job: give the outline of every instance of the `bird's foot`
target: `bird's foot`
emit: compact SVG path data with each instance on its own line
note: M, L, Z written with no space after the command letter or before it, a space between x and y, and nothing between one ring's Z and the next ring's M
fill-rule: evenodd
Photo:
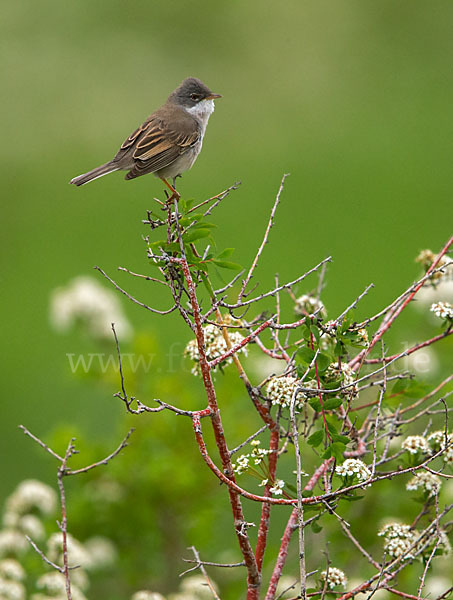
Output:
M172 204L174 200L178 201L179 200L181 196L180 195L177 191L174 186L174 182L176 178L174 178L173 183L173 187L165 178L161 178L162 182L167 186L171 193L171 195L167 198L166 202L167 206Z

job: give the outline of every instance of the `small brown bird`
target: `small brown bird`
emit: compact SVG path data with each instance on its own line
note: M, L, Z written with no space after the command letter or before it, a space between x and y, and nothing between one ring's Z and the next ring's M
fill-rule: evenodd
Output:
M72 179L70 183L79 186L116 170L127 170L126 179L132 179L152 172L162 180L172 193L178 195L175 189L175 179L192 166L201 150L204 135L209 118L214 110L214 99L222 97L212 91L198 79L190 77L184 80L170 95L164 105L149 116L141 126L128 137L112 160L86 173ZM173 186L168 182L166 178L172 178Z

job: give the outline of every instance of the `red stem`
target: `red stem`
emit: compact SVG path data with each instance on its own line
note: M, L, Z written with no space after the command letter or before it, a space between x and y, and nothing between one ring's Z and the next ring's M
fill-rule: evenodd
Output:
M406 351L406 355L410 355L420 349L428 346L436 342L453 334L453 329L444 332L430 339L420 343L414 346ZM384 362L388 362L394 359L400 355L396 354L396 355L364 360L364 364L375 364Z
M257 543L255 555L258 569L261 573L264 554L266 547L269 528L271 503L263 503L262 508L260 523L258 531ZM270 489L274 483L278 456L279 437L279 429L277 425L275 428L271 430L270 441L269 470L270 475L268 484L265 486L264 495L267 496L271 496Z
M364 349L349 362L349 367L357 369L357 365L361 365L364 359L379 340L391 326L395 320L404 309L411 301L419 290L424 284L426 280L422 280L400 305L396 307L388 319L384 321L372 339L368 347ZM453 242L453 235L447 242L432 264L427 271L427 274L431 273L436 267L440 260L448 251Z
M235 480L229 451L226 443L224 431L217 402L215 389L211 375L211 368L207 359L204 346L204 336L200 309L196 294L196 290L186 258L171 257L171 261L181 266L186 281L189 297L191 302L195 326L195 330L199 354L199 361L203 382L207 395L211 421L217 446L222 463L223 471L222 475L227 479L230 484L235 484ZM228 485L228 490L233 514L235 531L247 569L247 600L258 600L261 578L246 529L244 516L240 497L238 492ZM199 416L195 415L193 419L194 428L200 448L200 442L201 428Z
M264 600L272 600L274 599L277 587L279 581L287 558L289 545L292 533L294 532L297 526L298 518L298 513L297 508L294 508L291 514L285 529L276 563L272 574L266 595ZM312 491L321 477L326 473L330 466L334 461L333 456L323 462L321 466L316 470L304 488L305 491Z
M321 411L325 429L328 438L332 443L332 439L329 432L325 415L323 404L322 392L320 391L321 387L318 369L317 363L316 359L314 365L315 367L315 371L318 389L319 390L318 394L321 406ZM314 350L314 338L312 333L310 330L310 337L311 349Z

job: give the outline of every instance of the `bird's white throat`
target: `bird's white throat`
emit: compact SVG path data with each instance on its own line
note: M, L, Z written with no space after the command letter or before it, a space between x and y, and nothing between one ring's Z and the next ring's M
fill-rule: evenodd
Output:
M202 135L204 135L207 124L210 116L214 111L215 107L214 104L214 100L210 99L207 99L199 101L195 106L190 108L186 108L187 111L201 122L202 130Z

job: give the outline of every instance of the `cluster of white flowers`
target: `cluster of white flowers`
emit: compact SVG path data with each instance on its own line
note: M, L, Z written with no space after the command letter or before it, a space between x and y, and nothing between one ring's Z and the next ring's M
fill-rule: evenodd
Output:
M43 575L37 580L36 585L38 589L42 590L51 597L64 598L66 597L66 587L65 578L63 574L56 571L52 571ZM73 600L86 600L85 596L78 586L74 584L74 581L72 577L71 590ZM31 600L40 600L44 597L40 594L32 595Z
M446 434L444 430L439 430L432 433L428 436L427 440L433 451L433 452L437 452L440 450L446 450L442 455L445 462L449 463L453 463L453 445L449 445L453 443L453 435L450 433Z
M140 590L133 594L133 595L130 600L165 600L164 596L163 596L159 593L146 590Z
M0 577L8 580L21 581L25 580L25 571L21 564L17 561L13 559L9 558L10 559L4 559L0 561Z
M16 581L0 577L0 598L6 600L25 600L25 590L24 586L20 583Z
M436 269L443 268L443 270L435 273L428 279L424 285L436 285L442 281L453 278L453 266L449 258L445 256L441 257L436 266ZM428 270L436 259L436 254L429 249L426 249L421 251L415 260L422 265L425 271Z
M444 302L440 301L432 304L430 310L438 317L442 319L448 319L453 320L453 306L448 302Z
M305 294L296 299L294 309L297 314L302 315L313 315L316 311L319 316L325 317L327 314L325 307L322 301L314 296L307 294Z
M89 567L94 570L99 569L103 569L110 566L115 563L118 557L117 549L111 540L102 536L94 536L84 542L84 547L89 555Z
M180 586L180 593L174 596L170 596L169 600L211 600L213 596L209 588L206 584L206 580L204 576L200 575L195 575L183 579ZM212 584L217 591L216 583L211 580Z
M327 369L325 375L326 382L339 380L342 378L344 379L338 387L345 387L345 389L341 391L341 394L346 397L355 397L359 394L357 384L355 383L356 377L356 373L350 368L348 364L344 363L340 367L336 364L331 364Z
M22 582L25 580L25 571L18 561L11 559L4 559L0 561L0 598L7 600L25 600L25 589Z
M327 577L327 585L329 589L333 589L338 586L345 588L347 584L347 578L345 574L341 569L334 567L330 567L328 571L322 571L321 576L321 581L325 582Z
M227 352L228 348L225 340L223 336L222 329L212 324L208 324L203 328L205 343L205 350L207 358L210 361L218 358ZM184 352L195 364L191 371L195 375L201 375L199 363L200 358L197 340L191 340L187 345ZM228 334L232 346L235 346L243 341L245 337L236 331L229 331ZM219 366L224 366L233 362L232 356L229 356L226 360L221 362ZM247 355L247 349L245 345L238 351Z
M353 477L357 479L359 483L366 481L371 478L371 473L369 469L366 464L362 461L358 459L351 458L345 460L342 464L336 467L335 471L337 475L344 478L349 477Z
M384 545L384 549L391 557L396 558L404 554L406 559L413 558L414 556L414 549L406 555L406 553L418 537L418 532L407 525L396 523L388 523L378 532L378 536L383 536L385 541Z
M52 488L36 480L23 480L6 500L3 518L3 527L0 531L0 600L25 600L24 578L25 572L22 566L13 556L21 560L26 553L34 551L24 535L28 536L35 541L45 540L45 529L41 518L54 516L57 506L57 494ZM71 566L79 565L83 567L73 571L71 576L73 596L74 600L86 600L83 592L88 588L89 582L85 569L98 569L110 564L116 559L116 550L111 541L105 538L93 538L87 542L86 547L69 535L67 535L69 560ZM39 592L30 595L30 600L62 600L66 597L64 576L55 570L41 576L36 583ZM55 563L63 565L63 534L59 532L50 536L47 542L47 557Z
M436 542L439 541L438 547L442 552L445 557L451 554L452 549L450 541L446 533L443 529L440 529L439 532L435 529L430 539L430 543L428 547L428 551L430 551Z
M75 277L66 287L55 289L51 297L50 316L51 323L57 331L66 332L75 324L79 323L85 328L87 332L95 338L113 340L111 324L114 323L116 332L119 338L126 339L132 334L132 328L123 311L120 302L116 293L103 287L96 279L86 276Z
M412 435L414 436L409 436L403 441L401 446L403 450L405 450L414 455L418 453L428 454L430 451L429 445L425 437L418 435Z
M427 471L422 471L415 474L413 478L412 477L405 487L409 491L415 491L420 489L428 494L429 497L434 496L439 492L441 485L441 481L438 476Z
M12 555L19 556L23 554L28 548L28 542L22 533L14 529L4 529L0 531L0 557L4 557Z
M236 462L232 464L233 469L235 474L239 475L243 474L245 472L249 469L249 460L250 454L243 454L238 457L238 458Z
M55 512L57 504L57 496L55 491L48 486L37 480L24 480L18 486L14 492L8 498L6 504L6 513L12 513L16 515L23 515L29 513L36 509L41 515L46 516L52 515Z
M359 337L358 341L364 345L366 347L370 346L369 345L369 339L368 332L365 328L361 328L357 330L357 333Z
M67 536L67 546L68 558L70 566L78 565L84 568L88 568L92 567L90 554L81 543L68 533ZM48 551L47 554L49 559L54 562L61 565L63 564L63 535L60 531L50 536L47 542Z
M37 480L23 480L5 502L5 511L3 517L3 528L0 532L0 557L21 557L30 547L24 535L28 535L35 540L41 540L44 536L44 527L39 517L35 514L29 514L33 511L44 517L52 515L56 509L57 496L53 489ZM15 562L1 561L5 570L9 566L14 569ZM0 575L4 579L9 579L3 570Z
M283 407L289 407L297 387L300 385L299 380L291 376L281 376L279 377L272 377L269 381L266 390L266 394L272 405L279 405ZM296 401L295 406L297 409L301 409L305 400L305 396L301 392ZM311 387L311 384L303 382L303 387Z
M253 448L251 453L246 454L242 454L233 465L233 470L237 475L241 475L249 469L251 460L255 466L259 465L267 455L271 453L271 451L260 447L260 440L253 440L251 444Z

